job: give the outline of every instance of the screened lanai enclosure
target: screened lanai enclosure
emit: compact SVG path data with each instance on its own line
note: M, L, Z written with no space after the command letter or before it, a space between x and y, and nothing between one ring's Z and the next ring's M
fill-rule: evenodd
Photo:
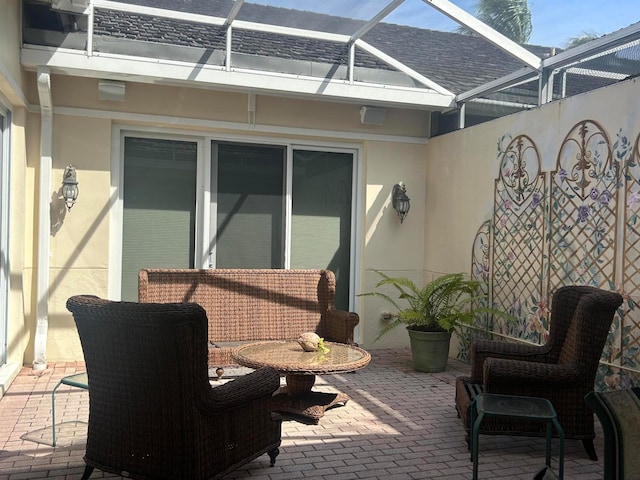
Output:
M633 79L640 73L640 23L635 23L574 48L516 43L482 23L470 12L447 0L342 1L345 11L359 10L358 18L318 10L317 1L295 2L295 9L240 0L22 0L21 66L37 78L41 109L67 117L109 119L121 129L112 134L109 185L114 191L124 188L118 220L116 262L110 264L109 279L123 299L135 299L136 271L162 259L163 267L274 268L331 268L338 275L338 307L353 309L364 270L376 262L363 259L379 213L362 207L376 182L367 178L361 164L369 162L372 178L398 159L392 154L402 146L436 144L437 153L455 150L438 142L461 132L518 112L538 112L544 106ZM490 333L540 344L548 331L547 305L553 290L566 283L585 283L624 292L627 301L616 319L603 360L602 385L621 372L621 382L631 382L640 372L640 279L636 204L640 204L640 134L626 117L613 126L591 116L560 125L555 144L528 131L500 133L496 155L500 165L492 185L491 217L472 226L477 235L464 252L473 252L465 269L487 282L487 303L511 311L521 322L508 326L483 319L473 335ZM223 112L228 105L187 97L168 113L160 99L177 88L246 94L245 110L207 124L206 112ZM84 91L66 105L56 106L48 76L57 76L58 87L77 78L97 80L99 93ZM335 105L357 106L359 116L351 132L328 127ZM412 209L408 220L424 221L433 232L430 215L418 219L418 201L429 196L420 183L412 186ZM411 16L427 10L434 22L418 27L393 23L396 16ZM377 164L366 156L386 142L393 145L390 161ZM45 194L40 204L39 230L49 233L49 200ZM260 101L279 112L270 122L260 122ZM164 91L149 94L139 87L132 98L130 83ZM176 128L164 136L152 129L158 125ZM49 260L43 255L36 270L47 271ZM422 113L427 120L416 126L412 112ZM147 188L152 174L162 188ZM435 162L427 145L424 163ZM387 121L395 130L377 132ZM148 234L165 225L181 226ZM303 115L307 123L301 128L295 121ZM459 352L465 357L468 345L463 342ZM186 138L197 129L210 131ZM266 239L258 247L252 238ZM391 255L404 255L400 246ZM50 241L40 233L39 243Z
M399 105L433 112L431 135L436 135L614 83L640 74L640 27L637 23L577 47L565 51L557 46L520 45L504 37L449 0L393 0L381 9L376 2L345 0L344 7L358 4L366 21L313 12L315 2L297 2L295 10L237 0L175 2L167 0L52 0L48 2L24 0L24 66L34 68L45 60L51 68L116 79L132 75L152 83L211 85L233 89L250 88L255 91L317 97L377 106ZM389 15L430 9L434 14L475 33L470 35L400 25L384 22ZM56 48L56 58L51 58L51 47ZM375 118L375 110L369 110L368 118Z

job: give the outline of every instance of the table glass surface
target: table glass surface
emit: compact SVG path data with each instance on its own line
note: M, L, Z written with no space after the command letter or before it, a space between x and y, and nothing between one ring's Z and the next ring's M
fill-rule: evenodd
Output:
M85 389L88 389L88 377L86 372L81 373L64 377L61 381L62 384Z
M307 352L295 341L281 342L271 341L273 342L261 342L249 344L236 348L233 353L233 358L243 365L253 367L270 366L284 372L298 372L303 371L313 373L347 371L363 367L370 362L370 354L361 348L344 344L329 342L324 342L330 351L325 353L319 351Z
M496 394L480 394L477 398L477 410L483 412L488 415L503 416L511 415L523 418L542 419L555 417L556 415L552 405L547 399L534 397L520 396L515 396Z

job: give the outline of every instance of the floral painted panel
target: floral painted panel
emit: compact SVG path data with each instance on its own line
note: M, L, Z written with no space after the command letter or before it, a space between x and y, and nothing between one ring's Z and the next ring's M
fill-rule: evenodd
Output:
M476 306L485 307L489 306L489 285L490 263L490 244L491 234L490 229L491 221L485 221L478 230L475 237L472 250L472 267L471 278L480 281L483 289L480 296L482 303ZM484 314L476 319L476 325L477 329L467 328L461 331L459 338L458 358L466 361L470 361L470 346L473 339L478 338L491 338L490 332L493 330L492 315Z
M640 299L640 140L640 133L632 146L625 136L618 134L618 139L614 147L614 154L625 167L624 174L625 185L624 220L624 237L623 282L612 285L626 300L621 308L621 314L614 324L610 337L610 348L604 351L608 362L632 369L640 369L640 309L636 308ZM630 386L634 381L626 374L626 370L613 369L609 367L605 370L607 386Z
M595 121L584 120L573 127L564 139L557 157L557 170L551 174L550 247L549 292L563 285L580 284L606 288L615 277L617 199L621 168L620 162L612 158L612 148L606 133Z
M513 325L485 318L478 319L477 330L472 330L463 342L460 357L468 360L469 346L472 337L487 336L493 332L535 343L543 343L547 340L550 319L548 301L555 290L563 285L582 284L619 291L626 300L615 315L596 380L596 390L640 385L640 309L635 307L640 300L640 133L633 144L620 131L612 145L605 130L594 120L582 120L569 130L558 151L555 171L546 174L539 171L540 159L534 140L523 134L512 139L504 135L498 142L500 169L494 190L494 211L491 225L480 227L474 243L472 277L489 281L491 286L487 303L507 311L520 320Z
M546 300L544 296L543 275L544 222L546 206L545 183L544 175L540 171L540 158L538 150L532 139L525 135L519 135L510 142L501 154L499 175L494 188L494 214L493 221L494 235L493 248L492 301L494 307L508 312L520 321L513 323L496 321L494 331L538 343L543 341L548 328L546 320Z

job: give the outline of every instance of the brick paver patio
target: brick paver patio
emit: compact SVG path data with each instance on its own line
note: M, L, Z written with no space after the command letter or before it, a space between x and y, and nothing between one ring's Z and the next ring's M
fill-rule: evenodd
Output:
M352 396L347 406L330 409L318 425L307 425L292 421L284 421L280 454L274 467L269 467L269 457L264 455L228 475L229 479L279 480L300 479L354 480L365 479L403 480L428 479L470 479L472 468L462 426L454 407L454 379L468 370L465 364L452 359L446 372L439 374L418 373L413 370L409 350L373 350L371 365L355 373L324 376L319 379L315 388L326 391L340 390ZM88 410L88 395L86 391L62 386L56 396L57 420L60 424L57 448L51 447L51 391L62 376L83 371L83 364L55 364L38 376L26 367L0 401L0 480L37 479L79 479L84 468L83 458ZM480 438L479 479L530 479L545 465L545 439L485 435ZM596 463L588 459L579 441L567 440L565 448L565 479L603 479L602 459ZM596 451L602 457L602 435L596 419ZM121 478L95 470L91 478ZM242 374L242 370L230 370L229 374ZM556 455L558 444L554 439L553 451ZM552 466L557 467L557 458L554 454Z

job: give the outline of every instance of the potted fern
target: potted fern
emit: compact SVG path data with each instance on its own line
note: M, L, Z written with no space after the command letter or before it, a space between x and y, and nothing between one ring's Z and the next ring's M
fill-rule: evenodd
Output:
M490 313L508 317L508 314L492 309L476 306L481 297L480 292L481 282L468 279L461 273L446 274L437 278L420 288L411 280L406 277L391 277L375 269L375 271L382 279L375 285L376 289L388 286L394 287L399 294L397 299L381 291L375 291L362 294L360 296L376 296L382 298L394 306L397 311L392 321L379 332L376 341L384 334L400 325L405 325L410 337L412 355L415 369L424 372L441 372L445 370L448 358L450 341L453 332L457 331L461 325L472 324L479 313Z

